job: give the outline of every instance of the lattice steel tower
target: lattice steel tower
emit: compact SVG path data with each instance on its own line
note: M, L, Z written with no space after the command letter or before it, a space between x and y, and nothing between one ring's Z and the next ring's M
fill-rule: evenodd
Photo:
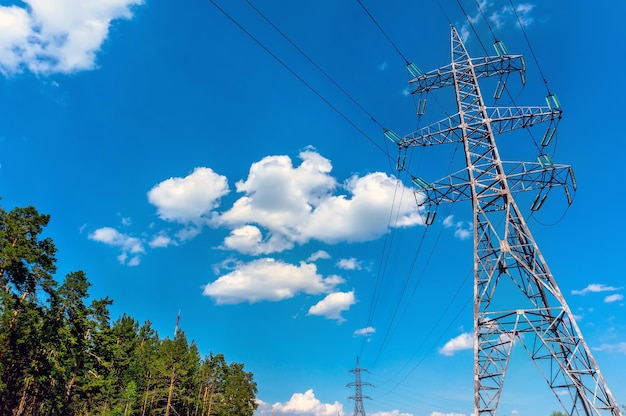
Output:
M474 264L474 414L480 416L496 414L511 353L514 346L524 348L534 362L568 415L622 415L610 392L569 308L550 271L513 197L513 192L534 190L537 194L530 208L533 212L540 208L550 190L562 186L569 204L576 185L571 167L555 164L547 153L540 152L537 162L502 162L493 135L545 122L549 125L539 148L544 149L552 139L562 111L556 95L548 93L546 107L485 107L478 80L493 76L499 77L494 98L501 96L510 73L519 72L524 83L524 61L522 55L509 55L500 41L494 42L497 55L471 59L456 29L451 27L452 64L423 74L413 63L408 68L414 77L410 82L415 88L414 94L419 94L418 113L423 112L425 104L422 94L437 88L454 87L458 111L455 115L402 137L388 130L384 133L399 146L401 162L408 148L449 143L463 143L466 168L432 184L411 174L412 180L424 197L423 205L426 225L432 225L438 204L470 200L473 206ZM511 297L511 287L521 296ZM497 295L506 292L506 298Z
M364 396L362 392L362 386L371 386L371 383L361 381L361 372L367 372L367 370L360 368L359 362L359 358L357 355L356 362L356 367L349 371L355 374L355 381L348 384L347 383L347 387L355 387L355 394L348 398L355 401L353 416L366 416L363 403L363 398L372 399L368 396Z

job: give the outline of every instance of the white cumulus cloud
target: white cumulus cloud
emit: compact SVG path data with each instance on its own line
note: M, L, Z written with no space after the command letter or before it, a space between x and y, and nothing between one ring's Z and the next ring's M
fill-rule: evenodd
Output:
M327 296L309 309L308 314L313 315L323 316L328 319L334 319L340 322L344 322L345 320L340 313L349 310L350 306L356 302L353 290L349 292L337 292L328 294Z
M328 243L336 243L342 241L358 242L372 240L381 236L386 232L392 205L395 200L393 227L408 227L424 223L413 197L398 198L398 195L411 195L413 191L405 187L396 179L388 176L381 172L375 172L362 177L354 176L345 183L344 187L350 196L342 195L332 196L320 201L311 215L299 228L302 240L314 239Z
M164 220L182 223L191 223L198 224L209 220L212 212L219 204L220 199L229 192L227 178L214 172L211 168L197 167L187 177L173 177L161 182L153 187L148 193L148 201L157 207L159 217Z
M140 259L139 255L145 252L142 241L140 239L121 233L115 229L110 227L102 227L89 234L88 238L94 241L98 241L111 246L120 248L122 252L118 257L118 261L129 266L135 266L140 263Z
M121 18L128 19L132 17L132 6L143 4L143 0L24 0L25 6L0 6L0 72L6 75L15 73L26 69L35 73L71 73L76 71L93 69L95 65L96 55L108 35L112 20Z
M330 244L371 241L384 235L392 227L410 227L424 224L411 188L405 188L399 180L379 171L362 176L355 175L341 184L331 175L332 163L310 147L299 153L300 164L295 166L289 156L267 156L251 165L246 179L235 182L239 195L228 207L222 208L222 199L230 192L227 178L208 167L196 167L188 176L167 178L153 186L147 193L148 202L156 207L156 212L160 220L177 224L178 230L154 230L151 238L146 237L146 247L159 248L180 244L197 236L208 226L225 230L225 236L218 248L253 256L264 256L285 251L312 242ZM207 286L207 295L214 295L218 302L256 301L276 298L264 292L257 298L232 283L241 271L248 273L245 267L221 278ZM363 266L355 257L338 260L337 266L345 270L360 270ZM325 250L317 250L305 262L310 263L331 257ZM240 297L220 296L228 291L247 293ZM127 227L133 226L134 222L121 218ZM129 253L123 252L120 261L126 262ZM389 220L393 208L393 220Z
M387 231L392 204L403 191L409 195L412 191L404 187L398 180L380 172L369 174L363 177L354 176L341 186L330 174L332 167L330 161L309 148L299 154L302 164L294 166L289 156L268 156L251 165L247 179L236 183L237 191L244 194L218 219L221 224L232 228L231 234L224 242L225 247L248 254L265 254L291 249L296 243L301 244L314 240L332 244L347 241L351 242L368 241L379 237ZM421 224L422 220L414 198L403 198L392 226L397 227L407 227ZM336 194L339 188L345 194Z
M457 352L463 350L472 349L474 346L474 337L473 333L463 333L449 340L443 347L439 349L439 352L444 355L451 356Z
M284 403L276 403L272 406L272 410L280 414L298 415L305 416L331 416L344 415L342 404L338 402L334 402L333 404L322 403L318 398L316 398L313 390L309 389L304 393L294 393L290 399L290 400Z
M270 234L264 237L260 229L254 225L245 225L231 230L230 235L225 238L223 244L224 248L237 251L244 254L256 255L273 253L282 251L293 247L293 242L285 236L281 234Z
M344 282L341 277L334 275L325 278L317 272L316 265L302 262L298 266L270 258L261 258L248 263L237 264L232 271L204 287L204 295L211 297L219 304L266 301L278 301L291 298L300 292L310 294L328 293L336 286Z

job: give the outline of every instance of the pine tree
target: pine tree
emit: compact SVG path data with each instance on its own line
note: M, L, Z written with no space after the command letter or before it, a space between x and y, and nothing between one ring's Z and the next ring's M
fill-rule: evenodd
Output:
M0 207L0 416L28 416L151 415L155 414L178 415L251 416L256 408L255 397L257 390L252 374L244 371L242 363L228 364L222 354L212 355L202 360L195 342L189 343L183 331L178 331L173 339L160 339L158 334L147 321L140 327L136 320L124 313L112 325L109 308L113 301L107 297L93 300L88 305L90 282L82 271L68 273L60 286L54 281L56 248L50 238L40 238L50 216L39 214L33 207L16 208L8 213Z
M52 276L55 271L55 257L56 249L50 238L40 239L40 235L49 221L49 215L40 215L34 207L16 208L8 212L0 207L0 292L2 293L0 311L0 415L21 414L33 389L39 389L38 385L46 381L46 374L41 374L47 366L39 348L43 319L44 309L37 292L39 288L52 297L56 284Z

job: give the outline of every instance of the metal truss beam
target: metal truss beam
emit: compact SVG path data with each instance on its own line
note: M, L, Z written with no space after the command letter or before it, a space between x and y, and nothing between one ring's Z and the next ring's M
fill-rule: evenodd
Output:
M545 200L544 198L554 187L564 186L566 199L571 204L571 192L576 190L576 183L572 168L568 165L556 164L545 166L537 162L503 162L502 164L506 169L509 187L512 192L531 191L539 191L531 209L538 210ZM441 204L457 202L472 199L472 182L467 180L468 176L467 167L446 177L432 183L428 183L415 177L413 183L422 189L418 192L422 194L420 206L430 206L435 207ZM486 186L483 191L493 190L494 186ZM492 177L493 185L500 179ZM499 191L494 193L499 197Z
M544 122L558 122L562 116L561 108L537 107L496 107L485 109L494 134L499 134L521 128L531 127ZM483 126L485 119L464 120L466 125L461 125L460 114L456 113L448 118L439 121L416 131L404 137L397 145L401 148L406 148L418 146L429 146L437 144L454 143L459 143L463 141L463 129L475 129Z

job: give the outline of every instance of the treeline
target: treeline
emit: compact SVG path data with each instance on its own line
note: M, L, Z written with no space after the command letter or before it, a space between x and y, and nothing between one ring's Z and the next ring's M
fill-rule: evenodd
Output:
M250 416L257 406L255 400L257 388L251 373L244 371L243 364L227 362L221 353L202 358L194 341L190 344L181 330L173 339L161 339L148 321L142 325L130 316L124 315L112 322L108 308L113 302L108 298L91 300L88 291L90 284L82 271L67 274L61 284L55 280L56 249L51 239L40 237L50 216L39 214L34 207L15 208L8 212L0 206L0 415L188 415Z

